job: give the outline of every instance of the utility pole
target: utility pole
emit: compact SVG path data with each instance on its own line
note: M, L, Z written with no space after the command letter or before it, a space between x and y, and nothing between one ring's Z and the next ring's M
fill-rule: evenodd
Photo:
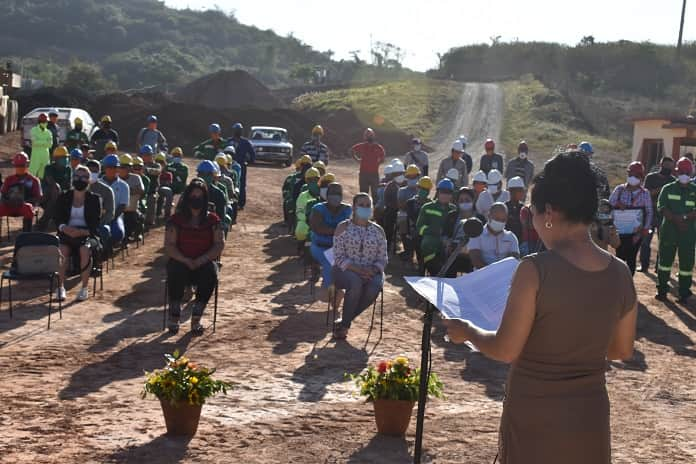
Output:
M687 0L683 0L683 3L681 15L680 26L678 39L677 50L676 52L677 56L677 60L680 60L681 49L682 45L683 31L685 17L686 1Z

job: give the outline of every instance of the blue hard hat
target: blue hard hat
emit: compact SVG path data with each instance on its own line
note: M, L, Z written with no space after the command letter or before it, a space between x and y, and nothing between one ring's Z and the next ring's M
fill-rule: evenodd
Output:
M102 161L102 167L119 167L120 165L119 159L117 155L113 154L106 156Z
M449 179L447 178L443 178L445 179L440 180L437 185L437 190L439 191L441 190L446 191L453 192L455 187L453 182Z
M149 123L156 122L154 123L158 122L158 120L157 116L153 115L149 115L151 116L148 116L147 121Z
M216 163L213 162L209 160L205 160L198 164L197 169L196 169L199 174L213 174L217 172L216 167L217 169Z
M146 145L141 146L140 150L140 154L142 155L149 154L153 154L154 152L154 150L152 146L148 144L144 144Z
M239 123L235 123L232 127L232 129L238 129L242 130L243 129L243 125L242 124L238 122Z
M593 148L590 142L584 141L578 145L578 148L581 152L589 154L593 154L594 153Z
M73 158L81 159L83 158L83 154L82 150L78 148L73 148L70 153L70 157Z
M210 125L208 129L209 133L220 133L221 131L221 127L219 124L215 123L214 123Z

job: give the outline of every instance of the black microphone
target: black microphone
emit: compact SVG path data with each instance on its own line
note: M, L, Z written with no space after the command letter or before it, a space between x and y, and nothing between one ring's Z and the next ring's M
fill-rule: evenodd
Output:
M463 227L464 236L456 244L456 246L438 273L437 277L444 277L452 265L461 251L471 238L479 237L483 231L483 224L478 218L470 218L463 221L462 229Z
M479 236L482 234L484 225L478 218L470 218L465 220L464 219L463 230L466 238L471 239L469 238L474 238Z

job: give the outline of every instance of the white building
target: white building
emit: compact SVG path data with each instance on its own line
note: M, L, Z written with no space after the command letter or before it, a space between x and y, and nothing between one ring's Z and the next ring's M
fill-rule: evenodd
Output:
M659 161L662 156L670 156L676 160L687 153L696 154L696 117L692 115L675 117L653 117L637 118L633 120L634 127L632 159L641 161L648 171L654 167Z

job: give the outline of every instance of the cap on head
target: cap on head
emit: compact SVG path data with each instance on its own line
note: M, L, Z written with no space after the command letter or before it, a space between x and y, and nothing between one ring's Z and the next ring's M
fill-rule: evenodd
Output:
M209 125L208 132L217 134L221 133L221 128L220 124L216 123L213 123Z
M476 172L474 176L473 177L473 182L477 182L488 183L488 178L484 171L480 170L481 171Z
M108 167L111 168L119 167L120 165L120 161L118 157L118 156L111 154L113 155L107 155L102 161L102 166L106 168Z
M83 153L81 149L77 148L76 148L70 151L70 157L74 159L77 159L82 160L83 158Z
M466 136L464 135L460 135L458 139L462 144L465 148L467 146L468 140Z
M133 159L133 166L136 167L140 167L144 166L144 162L142 158L139 156L134 156Z
M402 161L397 158L396 158L392 160L390 164L391 164L394 170L393 173L405 173L406 170L404 165Z
M164 152L160 152L155 156L154 160L157 162L165 162L167 161L167 157L165 153Z
M394 173L394 168L392 164L389 164L385 166L384 171L384 175L390 175Z
M406 168L405 175L408 177L415 177L420 176L420 169L415 164L411 164Z
M105 115L100 119L101 123L111 123L112 121L112 119L110 115Z
M217 170L217 166L212 161L208 160L203 160L205 161L200 162L196 170L199 174L214 174Z
M322 136L324 135L324 131L322 126L320 125L315 125L312 130L312 135L317 135Z
M522 140L518 145L518 153L528 153L528 146L526 142L526 141Z
M594 153L593 148L590 142L584 141L582 141L577 147L578 150L586 154L592 154Z
M170 153L172 157L182 157L183 155L183 151L181 147L174 147L171 151Z
M310 156L306 154L304 154L298 159L298 163L300 167L310 165L312 164L312 160Z
M634 161L629 164L627 171L630 176L635 176L641 178L643 178L645 174L645 170L643 164L639 161Z
M62 145L58 145L54 150L53 153L53 157L56 158L64 158L68 156L68 151L66 147Z
M490 185L495 185L503 181L503 177L501 173L501 172L495 169L492 169L488 174L487 179L487 183Z
M454 190L454 183L449 179L445 178L445 179L440 180L437 185L437 189L439 192L452 193Z
M152 146L148 144L144 145L140 148L140 154L143 155L152 155L154 152L154 150Z
M59 113L57 109L53 108L49 110L48 115L50 117L55 117L59 116Z
M491 150L495 149L495 142L492 138L488 138L485 142L484 147L487 150Z
M433 182L431 178L427 176L424 176L419 179L418 183L418 187L423 188L421 189L431 190L433 187Z
M26 167L29 163L29 158L27 154L23 152L20 152L14 155L12 164L16 167Z
M233 124L232 129L235 130L243 130L244 127L243 126L241 123L237 122L238 123Z
M459 152L463 152L464 148L464 144L459 140L457 140L452 143L452 145L451 150L454 151Z
M46 122L48 119L48 117L46 113L40 113L38 116L38 122Z
M230 145L226 146L223 151L224 153L233 155L236 154L236 150L234 146Z
M305 181L308 181L312 179L318 179L322 176L321 175L318 169L311 167L313 168L310 168L305 172L304 177Z
M525 189L525 185L524 181L521 177L517 176L515 177L514 177L509 180L507 185L508 189L517 188Z
M157 116L153 115L149 115L151 116L148 116L147 121L149 123L157 123L158 121L158 120Z
M108 141L105 145L105 150L117 150L117 144L113 141Z
M375 133L373 129L371 128L366 128L363 134L363 138L366 140L370 138L371 138L375 137Z
M126 153L127 154L122 154L119 158L119 163L121 167L128 167L133 165L133 159L131 155Z
M692 175L693 169L693 164L690 159L689 159L685 157L681 157L677 163L677 173L680 174Z

